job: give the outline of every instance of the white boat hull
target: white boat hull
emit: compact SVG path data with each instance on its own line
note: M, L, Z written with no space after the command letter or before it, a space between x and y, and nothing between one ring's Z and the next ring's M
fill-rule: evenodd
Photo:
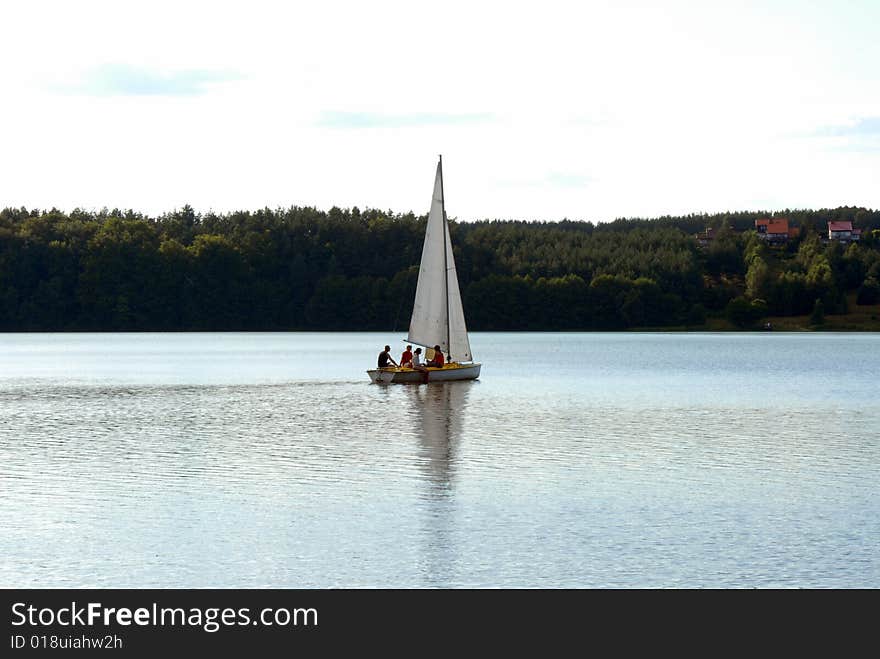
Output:
M420 384L425 383L425 372L407 368L388 367L383 369L368 370L367 373L374 384ZM480 362L471 364L449 364L441 368L427 368L427 383L466 380L473 380L479 377L481 366Z

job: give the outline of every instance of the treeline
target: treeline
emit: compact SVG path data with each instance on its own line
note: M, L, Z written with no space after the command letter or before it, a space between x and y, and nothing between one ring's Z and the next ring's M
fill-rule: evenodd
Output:
M414 295L426 218L380 210L295 208L222 214L198 213L189 206L153 219L133 211L47 211L6 208L0 212L0 331L158 330L405 330ZM782 249L770 249L750 230L756 218L772 215L743 213L672 218L620 220L610 223L489 221L452 223L454 249L469 327L474 330L564 330L701 325L709 315L725 315L738 324L750 324L763 315L810 313L820 303L825 314L846 311L847 291L858 291L858 302L877 303L880 272L880 212L852 207L818 211L787 211L784 216L804 228L800 237ZM847 220L864 229L862 244L843 248L820 240L828 219ZM720 229L711 247L701 250L692 235L708 226Z

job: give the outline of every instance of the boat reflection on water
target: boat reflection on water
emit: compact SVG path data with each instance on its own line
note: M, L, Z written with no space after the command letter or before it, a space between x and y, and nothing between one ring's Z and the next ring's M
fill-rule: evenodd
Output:
M420 431L419 448L420 465L426 476L433 495L446 496L450 493L455 466L455 456L464 426L464 413L470 388L476 386L476 382L449 382L406 388L412 397L412 409L421 411L416 426Z
M456 503L454 495L454 484L460 446L463 435L467 399L471 388L479 385L479 381L442 383L407 388L413 408L421 411L416 427L419 431L418 448L419 466L424 475L425 490L422 496L425 511L422 534L423 542L422 572L426 587L445 587L454 582L458 564L454 530L456 526L455 517Z

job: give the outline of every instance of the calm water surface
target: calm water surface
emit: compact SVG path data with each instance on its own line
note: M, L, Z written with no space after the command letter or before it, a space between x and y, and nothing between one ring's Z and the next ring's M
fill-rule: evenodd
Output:
M365 373L384 343L403 347L391 334L0 334L0 587L880 587L880 334L542 334L472 334L473 352L484 365L480 382L411 386L371 386Z

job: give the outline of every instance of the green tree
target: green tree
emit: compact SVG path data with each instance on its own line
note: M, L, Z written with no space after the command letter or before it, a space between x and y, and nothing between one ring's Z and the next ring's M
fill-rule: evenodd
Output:
M771 280L771 275L770 270L764 258L756 255L752 260L748 268L746 276L746 292L747 296L753 299L760 298L767 298L769 295L769 288Z
M756 300L752 301L742 296L730 301L726 307L725 314L728 320L735 325L742 328L751 326L767 314L767 308L766 303L762 300Z
M813 310L810 317L810 324L816 326L824 324L824 305L821 298L816 298L814 305Z
M187 249L192 259L192 308L188 310L189 323L194 329L211 330L239 330L253 328L256 324L252 316L249 291L250 273L242 254L229 238L220 235L199 234Z
M875 278L866 278L857 293L857 305L871 305L880 303L880 284Z
M632 289L632 281L620 276L600 275L590 282L589 295L592 314L592 324L594 328L606 330L625 328L628 324L628 319L623 308Z
M158 246L159 238L152 226L138 219L124 219L112 213L102 223L88 244L79 281L78 300L83 309L83 322L88 329L128 330L151 328L152 314L157 305L152 284L159 270Z

